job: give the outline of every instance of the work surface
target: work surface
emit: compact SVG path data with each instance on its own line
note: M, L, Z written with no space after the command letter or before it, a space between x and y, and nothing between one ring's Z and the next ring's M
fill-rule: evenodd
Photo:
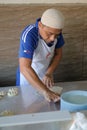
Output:
M15 115L6 117L0 117L0 127L9 126L15 125L15 122L16 122L16 126L18 122L17 121L14 121L12 120L17 118L19 122L20 125L23 117L26 125L27 124L28 124L27 120L26 115L34 113L42 113L46 114L46 112L52 112L60 110L60 103L55 103L51 102L51 103L48 102L40 95L38 93L35 95L33 96L36 96L36 99L33 99L32 97L32 102L30 103L29 104L28 100L30 97L28 89L28 87L24 87L22 91L22 89L19 89L18 95L13 97L8 97L7 95L2 99L0 101L0 112L8 110L6 111L12 111L16 114ZM62 93L70 90L87 90L87 81L78 81L76 82L67 82L57 83L56 86L64 87L63 88L63 89ZM67 113L64 113L60 111L59 111L60 113L59 114L61 117L61 120L68 120L70 117L69 118L69 113L65 112ZM1 86L0 91L2 90L7 91L8 91L9 87L2 88ZM53 118L55 121L58 120L58 116L56 119L55 115ZM64 114L65 114L65 118L63 119L62 117L64 117ZM50 121L52 121L51 118ZM14 87L16 86L11 86ZM23 125L23 122L22 123Z

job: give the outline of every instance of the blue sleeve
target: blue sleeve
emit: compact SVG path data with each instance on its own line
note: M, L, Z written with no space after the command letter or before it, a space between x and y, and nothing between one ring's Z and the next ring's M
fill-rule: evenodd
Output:
M57 43L55 47L56 48L61 48L64 44L64 39L62 33L58 36L57 41Z
M38 33L34 32L37 30L33 29L33 31L28 31L30 32L26 33L23 32L20 38L20 46L19 53L19 57L23 57L31 59L33 58L34 49L35 51L37 44L36 46L37 42L38 39L36 34Z

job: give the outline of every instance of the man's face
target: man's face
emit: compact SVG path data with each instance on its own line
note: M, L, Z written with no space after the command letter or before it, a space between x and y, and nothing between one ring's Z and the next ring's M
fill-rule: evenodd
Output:
M52 42L57 38L60 33L61 33L62 29L58 29L52 28L45 26L40 22L39 23L39 32L41 36L43 39L47 44Z

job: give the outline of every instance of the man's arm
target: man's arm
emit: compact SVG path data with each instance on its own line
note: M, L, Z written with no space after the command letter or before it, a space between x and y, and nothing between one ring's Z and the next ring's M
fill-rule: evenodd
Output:
M54 56L49 66L43 79L44 84L46 84L46 86L50 87L54 84L53 81L53 76L52 78L53 73L58 66L62 57L62 47L57 49L56 48Z
M46 74L52 75L55 70L58 66L62 57L62 47L60 48L55 50L55 53L50 65L48 69L47 70Z
M46 99L46 100L50 101L53 100L51 101L59 100L59 95L49 90L46 86L46 85L43 84L43 83L39 78L31 66L32 60L27 58L21 58L19 59L20 69L21 73L22 73L32 86L33 87L34 87L42 94L43 94Z

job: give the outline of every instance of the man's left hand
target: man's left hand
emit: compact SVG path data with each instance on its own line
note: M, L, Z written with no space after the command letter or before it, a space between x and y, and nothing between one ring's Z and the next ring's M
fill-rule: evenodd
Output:
M53 86L54 84L53 76L48 74L47 74L43 77L42 81L48 88Z

